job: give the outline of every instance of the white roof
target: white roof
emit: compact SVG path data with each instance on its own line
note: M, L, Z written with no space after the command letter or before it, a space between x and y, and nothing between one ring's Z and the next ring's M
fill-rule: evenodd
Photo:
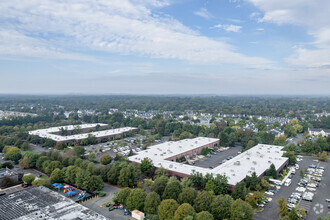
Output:
M130 161L139 163L146 157L151 159L157 168L162 167L169 170L188 175L192 174L194 172L198 172L204 175L210 173L215 176L219 174L227 176L228 182L230 185L234 185L239 182L241 182L247 175L251 176L254 171L259 176L267 170L273 162L276 169L280 168L289 158L282 157L283 152L281 151L283 147L279 146L267 145L260 144L238 155L232 159L218 166L211 170L209 169L170 161L165 159L182 153L183 153L197 148L213 142L218 141L218 139L212 138L199 137L194 139L187 139L176 142L168 142L152 146L146 150L137 153L136 155L129 157Z
M83 129L96 127L98 125L103 126L107 126L107 124L98 123L94 124L89 124L73 125L65 126L53 127L45 129L41 129L32 131L28 131L30 135L37 135L43 138L47 138L51 139L55 141L64 141L79 140L84 139L88 137L88 135L92 135L98 138L104 137L112 135L117 135L130 131L137 129L138 128L130 127L126 127L114 129L105 130L101 131L89 132L80 134L65 136L58 135L53 133L62 131L61 130L61 129L72 130L79 128L77 129Z

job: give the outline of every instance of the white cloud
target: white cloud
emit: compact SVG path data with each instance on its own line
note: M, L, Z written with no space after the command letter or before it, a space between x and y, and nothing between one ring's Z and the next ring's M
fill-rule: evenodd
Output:
M264 13L261 17L255 12L251 17L259 17L258 22L271 22L279 25L288 24L301 26L306 28L308 34L314 37L314 41L310 43L316 48L312 49L307 49L302 46L298 46L294 48L294 53L287 60L290 64L308 67L317 67L330 66L330 24L329 19L330 1L326 0L313 1L307 0L269 0L265 1L257 0L248 0L252 3Z
M199 10L194 12L194 14L201 17L206 19L210 19L212 16L212 15L206 8L202 8Z
M242 26L235 25L229 24L230 25L226 24L220 24L216 25L210 28L215 29L222 29L228 32L239 32L241 30Z
M85 60L90 58L89 53L94 52L102 52L113 54L131 55L154 58L177 59L199 64L240 64L253 67L268 66L272 64L269 60L263 58L246 56L236 52L232 46L220 40L215 40L201 35L168 15L155 14L151 11L155 7L164 7L168 5L166 1L150 0L146 1L138 0L100 0L91 2L86 0L76 0L72 1L64 0L53 1L49 0L32 0L28 1L12 0L0 2L0 19L2 28L0 38L0 55L23 56L30 56L44 58L80 59ZM226 30L236 31L241 28L228 26ZM7 33L14 33L16 37L14 42Z

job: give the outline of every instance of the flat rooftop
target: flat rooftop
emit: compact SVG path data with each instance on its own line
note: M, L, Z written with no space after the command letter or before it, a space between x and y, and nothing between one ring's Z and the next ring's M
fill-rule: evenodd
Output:
M39 136L43 138L47 138L51 139L55 141L65 141L80 140L84 139L88 137L88 135L91 135L97 138L101 138L103 137L115 135L119 135L126 132L135 130L138 128L130 127L126 127L114 129L105 130L92 132L88 132L80 134L65 136L58 135L53 133L59 132L63 129L70 131L78 128L80 129L93 128L97 126L98 125L102 126L100 127L109 126L106 124L99 123L95 124L89 124L73 125L65 126L53 127L45 129L41 129L32 131L28 131L30 135L35 135Z
M94 220L106 220L107 218L77 203L66 197L54 192L47 188L42 186L37 186L35 187L31 187L8 195L0 196L0 219L5 220L10 220L17 219L21 220L40 219L47 219L51 220L56 219L75 220L79 219Z
M162 167L168 170L188 175L190 175L194 172L198 172L204 175L209 173L215 176L219 174L227 176L228 182L231 185L236 185L236 183L241 182L247 175L251 176L254 171L258 176L262 175L270 166L273 163L278 170L283 164L287 162L288 158L282 157L283 151L281 146L268 145L260 144L238 155L232 159L212 169L199 167L166 160L168 158L200 147L217 141L219 139L211 138L199 137L192 139L187 139L176 142L168 142L153 146L130 157L129 160L133 162L140 163L145 157L150 158L153 162L155 167L159 168Z

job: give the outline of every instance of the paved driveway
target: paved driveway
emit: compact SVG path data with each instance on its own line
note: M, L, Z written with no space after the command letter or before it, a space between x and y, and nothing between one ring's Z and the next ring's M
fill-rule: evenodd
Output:
M109 201L112 201L115 192L119 192L120 188L105 183L103 191L104 191L108 194L106 196L91 200L82 204L83 205L100 214L103 215L108 218L114 220L132 220L133 218L129 216L124 216L123 211L124 210L116 210L109 212L107 207L101 207L101 205Z

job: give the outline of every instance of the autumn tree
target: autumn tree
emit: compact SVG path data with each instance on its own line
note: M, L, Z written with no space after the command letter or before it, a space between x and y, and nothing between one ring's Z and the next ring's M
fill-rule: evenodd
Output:
M112 159L108 154L104 154L106 155L102 155L100 159L101 164L106 165L110 163L111 163Z
M288 209L287 202L286 202L284 197L282 197L282 198L278 200L278 209L277 211L283 216L289 215L288 214Z

